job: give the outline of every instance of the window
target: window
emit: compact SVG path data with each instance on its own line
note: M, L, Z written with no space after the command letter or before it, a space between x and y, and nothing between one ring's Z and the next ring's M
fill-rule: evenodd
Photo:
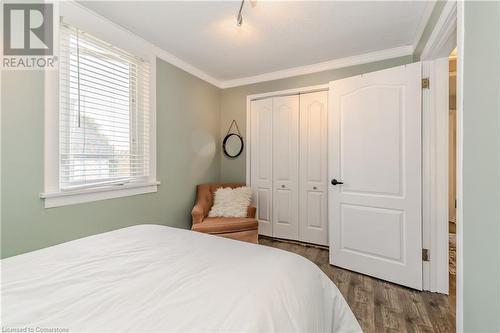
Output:
M54 75L47 72L48 100L50 105L46 105L45 183L45 192L40 196L45 199L45 208L144 193L156 192L155 142L154 115L154 92L155 71L154 57L151 53L141 57L115 46L65 22L61 22L59 30L59 72ZM137 50L142 49L135 36L130 36L131 49ZM119 36L120 45L127 45L128 39Z
M59 165L59 180L61 190L112 184L144 181L148 178L149 165L149 65L145 61L96 38L74 27L62 23L60 31L60 83L59 148L60 152Z

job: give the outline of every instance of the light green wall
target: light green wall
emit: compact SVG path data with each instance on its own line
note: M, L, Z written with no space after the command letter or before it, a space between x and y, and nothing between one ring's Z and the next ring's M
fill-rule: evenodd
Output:
M121 198L49 209L43 209L43 202L38 196L43 190L43 115L44 93L43 73L32 71L2 71L1 166L1 206L1 257L7 257L90 235L141 223L156 223L185 228L190 228L190 212L194 198L196 184L204 182L245 180L245 156L232 160L220 157L220 141L232 119L236 119L244 135L245 129L246 95L256 93L326 83L332 80L408 63L413 59L409 56L384 61L225 90L221 90L163 61L157 60L157 168L158 178L161 182L158 193Z
M218 181L220 169L219 133L220 129L220 89L213 86L165 62L157 60L157 174L161 184L157 193L141 195L48 209L43 209L43 202L38 196L43 190L43 140L44 136L43 119L44 92L43 73L35 71L3 71L1 85L2 102L1 137L1 199L1 256L7 257L90 235L136 224L149 223L162 224L184 228L190 228L190 214L195 194L195 184L203 182Z
M162 183L157 193L102 201L50 209L45 209L38 195L43 189L43 74L35 71L2 72L1 159L1 256L6 257L90 235L140 223L156 223L185 228L190 226L190 211L194 197L194 187L196 183L216 181L245 181L245 153L234 161L220 155L220 138L225 134L232 119L236 119L245 137L246 95L326 83L333 80L412 62L412 57L408 56L374 63L223 90L214 87L162 61L157 62L157 140L158 178ZM464 332L500 332L500 191L500 55L500 3L467 3L465 7L464 96L464 175L463 179L464 201ZM436 6L415 54L417 60L445 4L440 2Z
M289 78L248 85L234 88L224 89L221 94L221 138L225 135L232 120L236 120L244 138L246 138L246 98L248 95L282 90L295 88L328 83L330 81L405 64L412 63L413 56L406 56L377 62L332 70ZM246 166L245 149L241 156L235 159L230 159L221 154L222 163L221 166L221 181L236 182L245 182Z
M500 332L500 96L500 2L464 2L464 43L463 138L463 265L464 307L464 332Z

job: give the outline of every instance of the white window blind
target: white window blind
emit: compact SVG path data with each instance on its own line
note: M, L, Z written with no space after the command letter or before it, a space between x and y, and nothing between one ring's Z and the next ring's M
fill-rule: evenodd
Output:
M146 181L149 173L149 63L140 58L113 46L65 23L61 23L60 40L60 70L59 167L59 180L61 190Z

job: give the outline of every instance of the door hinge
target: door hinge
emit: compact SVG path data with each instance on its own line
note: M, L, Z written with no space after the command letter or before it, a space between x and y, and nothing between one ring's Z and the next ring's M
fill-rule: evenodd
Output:
M429 79L430 78L422 78L422 89L429 89L429 83L430 85Z
M422 249L422 261L429 261L429 250L427 249Z
M455 208L457 208L457 201L456 198L454 204Z

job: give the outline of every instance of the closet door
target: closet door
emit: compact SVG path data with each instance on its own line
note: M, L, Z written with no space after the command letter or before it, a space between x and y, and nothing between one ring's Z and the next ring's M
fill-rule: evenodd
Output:
M299 135L299 95L293 96L273 97L273 139L272 143L273 159L273 237L292 239L298 239L299 232L298 217L299 212L298 197L298 170L299 164L298 159ZM272 149L269 145L266 149Z
M251 101L251 152L251 185L254 196L253 200L257 207L257 217L259 224L259 234L269 236L273 236L272 213L273 177L272 163L273 157L272 153L273 113L273 103L271 98L267 99Z
M299 239L300 241L324 245L328 245L327 214L327 101L328 91L300 94L300 222Z

